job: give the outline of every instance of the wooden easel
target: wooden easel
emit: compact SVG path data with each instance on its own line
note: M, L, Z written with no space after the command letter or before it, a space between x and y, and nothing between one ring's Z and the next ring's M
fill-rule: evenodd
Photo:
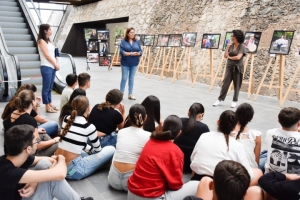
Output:
M210 79L210 85L212 85L214 76L213 57L213 53L212 49L209 49L209 51L204 51L202 58L206 58L203 65L203 73L201 74L199 74L201 70L202 63L200 61L199 67L198 65L197 71L195 77L193 81L192 87L194 87L196 81L198 76L205 78L205 77L209 77ZM207 72L208 61L209 63L209 74L205 73ZM206 53L207 52L209 53Z
M120 64L120 56L119 47L120 49L119 44L118 47L117 45L114 53L114 57L113 55L111 63L108 69L108 71L112 70L112 66L117 65L119 66Z
M293 77L290 82L286 92L283 98L281 104L280 102L280 107L282 107L288 95L291 91L296 92L298 92L299 96L300 94L300 88L298 89L292 89L293 86L297 76L300 74L300 65L299 65L296 70Z
M269 62L265 71L262 79L260 83L255 96L253 100L256 101L256 99L262 86L270 87L268 88L270 89L274 88L278 89L278 94L279 104L282 105L283 103L283 93L284 85L283 87L284 77L284 73L285 59L285 55L284 55L281 54L276 56L276 59L270 83L269 85L263 84L266 78L266 76L272 63L273 59L273 57L270 58ZM279 75L278 84L277 86L273 85L274 80L277 66L279 62Z
M210 86L210 92L213 88L214 84L217 78L218 79L223 80L225 75L226 69L227 59L224 58L224 54L223 54L220 62L217 69L211 85ZM224 68L224 69L222 73L222 76L220 77L218 76L220 71L223 66Z
M145 46L143 50L143 52L140 62L139 66L139 70L144 74L148 74L150 65L151 64L150 60L151 58L151 50L150 46ZM146 71L145 73L145 69L146 67Z
M189 83L189 73L191 76L191 80L193 80L192 66L191 61L191 47L185 47L182 52L179 60L175 69L171 83L173 83L175 81L175 77L176 77L178 81L178 75L187 74L186 83L187 86ZM187 70L185 73L184 70L184 64L187 64ZM180 70L180 65L182 62L181 68Z
M153 65L150 72L148 77L151 78L151 77L153 70L162 70L164 68L166 61L166 47L158 47L158 52L157 52L154 60ZM162 65L160 64L161 62L162 60Z
M165 72L165 76L167 79L169 72L173 72L173 76L176 69L177 64L177 60L178 48L176 47L171 47L171 48L168 52L166 59L166 62L163 69L162 70L160 77L159 81L160 79L161 81L164 77L163 73L164 74Z

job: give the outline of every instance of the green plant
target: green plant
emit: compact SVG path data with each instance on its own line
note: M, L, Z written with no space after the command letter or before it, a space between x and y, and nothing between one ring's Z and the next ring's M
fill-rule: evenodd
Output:
M115 38L120 38L124 36L124 29L122 27L116 26L115 29Z

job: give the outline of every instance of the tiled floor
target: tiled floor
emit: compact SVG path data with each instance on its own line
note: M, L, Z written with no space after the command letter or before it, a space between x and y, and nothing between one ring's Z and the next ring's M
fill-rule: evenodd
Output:
M123 101L127 114L131 105L135 103L140 103L147 95L155 95L160 99L161 105L161 115L163 119L171 114L175 114L181 117L186 117L190 105L195 102L199 102L203 104L205 108L205 113L203 122L207 124L211 130L216 130L216 122L222 111L230 109L232 95L228 97L222 106L218 107L211 106L217 98L221 88L216 88L209 93L209 86L201 84L196 84L194 88L185 85L185 81L177 81L172 84L170 78L159 81L157 76L152 76L150 80L144 74L137 73L135 80L134 94L137 98L136 102L125 98ZM92 196L96 200L122 200L126 199L126 193L113 190L108 184L107 179L108 169L102 169L86 179L79 181L69 181L73 188L82 196ZM259 96L256 102L247 99L247 94L243 92L240 93L239 103L246 102L250 103L254 107L255 113L254 118L249 126L254 129L260 130L263 134L262 140L264 140L265 132L269 129L279 127L277 116L280 110L278 100L274 98ZM110 89L119 88L121 72L119 67L114 67L112 71L108 71L106 67L100 67L96 64L91 64L91 70L87 72L91 75L91 88L86 91L91 105L103 102L106 94ZM85 58L75 58L78 73L85 72L86 68ZM42 114L53 120L57 120L59 114L46 114L42 106ZM60 99L60 95L53 93L53 101L55 105L59 106ZM291 106L300 108L300 102L286 102L284 106ZM0 111L1 113L6 103L0 103ZM1 132L0 146L3 146L3 137ZM185 175L183 180L187 181L190 175ZM0 147L0 155L4 152ZM127 88L125 95L127 98Z

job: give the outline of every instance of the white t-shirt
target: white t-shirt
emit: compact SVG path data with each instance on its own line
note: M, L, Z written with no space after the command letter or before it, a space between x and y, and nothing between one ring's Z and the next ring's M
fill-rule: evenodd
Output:
M68 102L71 95L73 93L74 89L68 86L66 86L63 90L60 103L60 108L61 110L63 106Z
M251 167L254 168L258 168L258 165L255 159L255 155L254 150L256 146L256 145L255 141L258 136L261 136L262 133L259 131L251 129L250 128L247 132L243 133L240 134L238 141L243 144L245 152L246 152L247 158ZM238 133L239 132L233 132L229 135L232 136L235 140Z
M146 143L150 138L151 133L147 131L145 131L141 128L131 126L126 128L122 129L118 132L118 136L116 146L116 150L114 156L114 161L131 164L136 164L137 161L143 148Z
M285 131L280 128L276 128L267 131L266 138L266 142L268 150L267 161L265 165L265 169L266 173L274 171L282 173L296 174L300 174L300 133L296 131Z
M217 132L212 131L207 133L202 134L197 143L195 147L191 156L191 169L196 173L200 175L207 175L212 176L216 166L220 161L227 160L232 160L241 163L245 167L249 174L252 180L253 177L253 172L248 161L243 145L232 137L229 137L229 150L227 151L228 147L227 146L225 137L223 133Z

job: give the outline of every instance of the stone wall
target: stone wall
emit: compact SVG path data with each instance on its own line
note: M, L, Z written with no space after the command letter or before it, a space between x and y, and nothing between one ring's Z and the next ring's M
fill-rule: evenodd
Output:
M292 76L296 68L300 63L300 57L298 53L300 49L300 0L287 0L283 2L279 0L191 0L187 1L169 0L104 0L92 4L70 8L67 19L65 19L56 41L57 46L62 47L73 24L91 21L110 19L124 17L129 17L129 26L135 27L136 33L145 34L154 34L192 32L198 32L196 47L192 51L192 63L194 72L201 61L200 55L204 52L200 49L200 43L203 33L222 33L220 47L222 46L226 32L235 29L258 31L263 32L259 48L257 54L255 55L254 70L255 88L257 88L270 57L268 51L272 36L274 30L280 30L284 29L296 31L294 37L291 48L290 54L286 56L284 84L287 87ZM222 50L213 50L214 58L214 67L216 69L223 54ZM261 94L269 96L277 96L277 90L274 89L262 88ZM299 94L292 92L287 99L300 102ZM209 84L209 80L201 78L197 81ZM296 81L296 86L300 87L300 73ZM267 80L270 80L272 71L267 75ZM241 89L246 91L246 85ZM249 74L248 70L245 77Z

